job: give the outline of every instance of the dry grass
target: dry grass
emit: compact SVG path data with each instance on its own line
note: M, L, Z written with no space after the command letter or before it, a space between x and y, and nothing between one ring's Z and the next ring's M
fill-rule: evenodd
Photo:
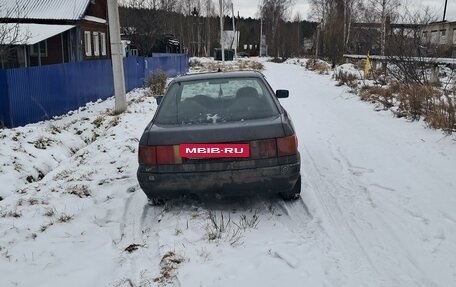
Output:
M141 247L144 247L144 245L138 244L131 244L125 248L124 251L130 253L132 253L137 250Z
M345 85L353 89L356 89L358 85L358 81L355 75L354 75L350 73L339 70L339 71L336 75L335 73L335 78L338 82L339 87L340 86Z
M189 67L192 69L200 69L204 67L204 65L200 60L196 59L190 59L189 63Z
M41 181L44 177L45 176L44 173L38 170L36 176L32 175L27 176L26 179L28 183L31 183Z
M248 60L243 60L245 61L240 61L239 66L239 70L249 70L260 71L264 70L264 65L261 63L256 61Z
M202 62L197 59L191 59L190 62L190 66L192 70L200 72L207 72L230 71L236 71L247 70L260 71L264 70L264 65L259 62L251 60L243 60L228 62L224 66L222 62L214 61L206 62Z
M171 282L172 280L176 275L176 271L181 263L185 260L184 259L183 257L175 253L175 252L170 251L166 253L165 253L162 258L160 264L161 269L160 274L161 275L153 280L153 281L158 283L161 285L165 285Z
M361 100L366 101L373 103L377 103L381 104L383 110L390 109L393 105L393 89L389 87L369 86L365 86L360 89L359 94Z
M317 72L317 73L322 74L328 74L330 68L329 64L326 63L322 61L312 58L313 59L309 59L306 63L306 69Z
M147 76L145 80L145 85L147 89L148 87L146 94L149 96L157 97L163 94L165 90L168 78L166 72L160 69L157 69L152 73Z
M34 143L35 148L44 150L51 145L52 141L51 139L44 137L39 137Z
M399 90L397 98L399 102L398 116L402 117L406 117L412 120L419 120L423 116L427 116L430 110L431 111L436 99L440 99L442 92L432 86L418 85L402 85Z
M439 128L448 134L451 134L456 131L456 108L455 99L449 95L444 95L436 100L434 104L432 105L431 109L426 116L425 120L431 128Z
M49 222L49 223L41 225L40 230L42 232L44 232L55 223L51 222Z
M10 210L8 211L1 211L0 214L0 218L10 217L15 218L19 218L23 215L22 214L20 211L14 210Z
M74 185L76 186L72 186L67 189L68 193L79 197L80 198L85 198L91 196L91 193L88 187L89 186L83 185Z
M449 92L445 93L438 88L432 85L426 85L410 84L408 85L395 83L389 86L374 86L362 87L359 92L359 96L363 101L367 101L381 105L382 109L389 109L396 105L394 112L397 117L404 117L413 121L423 119L427 123L429 127L443 130L446 134L451 134L456 131L456 108L454 94Z
M62 223L67 223L71 221L72 219L73 221L74 216L69 214L63 213L57 218L57 222Z
M248 229L252 229L256 228L259 222L259 217L255 212L250 218L246 215L241 215L238 221L232 220L230 214L226 217L224 215L222 211L218 216L216 212L209 210L208 218L208 222L206 227L207 237L209 241L224 240L230 243L230 245L238 245L242 237L242 233Z
M55 209L53 208L46 208L46 209L43 215L49 217L53 217L55 214Z
M116 126L119 124L121 119L119 115L115 115L117 116L113 116L110 121L109 124L111 127L115 127Z
M96 129L97 128L98 128L103 124L105 119L105 115L99 115L92 123Z

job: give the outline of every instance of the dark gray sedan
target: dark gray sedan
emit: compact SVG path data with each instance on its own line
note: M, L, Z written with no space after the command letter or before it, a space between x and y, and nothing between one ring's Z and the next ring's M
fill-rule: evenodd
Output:
M140 140L138 153L139 165L137 176L140 185L152 204L158 204L167 199L179 197L183 195L198 196L230 196L254 194L279 194L285 199L295 199L299 197L301 187L300 168L300 157L297 146L297 140L292 122L284 108L280 105L278 98L288 98L288 90L278 90L274 92L261 73L250 71L242 72L224 72L187 75L176 78L170 84L152 120L147 126Z

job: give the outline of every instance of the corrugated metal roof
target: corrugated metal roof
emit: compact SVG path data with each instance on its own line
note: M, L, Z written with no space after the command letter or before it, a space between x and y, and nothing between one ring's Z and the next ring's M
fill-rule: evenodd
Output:
M57 25L35 24L14 24L10 23L4 24L0 23L0 28L2 31L6 31L6 35L0 40L0 44L9 44L12 42L16 45L32 45L37 43L75 27L74 25Z
M1 0L0 7L0 18L7 18L36 19L67 20L78 20L83 17L90 0Z

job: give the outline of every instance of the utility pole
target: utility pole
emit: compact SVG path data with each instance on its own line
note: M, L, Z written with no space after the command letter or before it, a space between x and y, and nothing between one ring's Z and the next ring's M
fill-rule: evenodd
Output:
M344 23L343 42L343 53L347 52L346 51L346 46L347 28L347 0L344 0Z
M225 64L224 46L223 26L223 0L219 0L220 10L220 39L222 58L222 63Z
M447 4L448 0L445 0L444 12L443 17L443 21L445 21L446 16Z
M386 9L387 1L385 0L382 1L381 22L381 56L385 56L386 37Z
M115 99L115 106L114 113L118 114L123 113L126 109L126 93L124 76L123 61L122 45L120 33L120 26L117 0L108 0L108 9L109 27L111 47L111 54L113 74L114 83Z
M262 47L263 41L262 42L263 38L263 18L261 14L260 27L260 36L259 53L259 57L262 57L263 53L262 54L263 50L262 52L263 45Z
M318 25L317 26L317 30L316 43L315 54L315 58L319 59L318 58L319 54L319 49L320 33L321 25L323 25L323 22L322 22Z
M233 2L232 5L232 20L233 32L233 36L234 54L234 58L237 59L237 43L238 43L236 34L235 23L234 6Z

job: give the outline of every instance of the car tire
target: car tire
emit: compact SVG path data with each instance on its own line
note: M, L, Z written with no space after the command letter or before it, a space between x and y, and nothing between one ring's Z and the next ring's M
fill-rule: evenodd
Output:
M299 176L297 181L294 186L290 191L280 193L280 195L284 201L290 201L298 199L300 197L301 189L301 176Z
M150 197L148 197L148 204L152 206L159 206L164 204L164 200L160 198L152 196Z

